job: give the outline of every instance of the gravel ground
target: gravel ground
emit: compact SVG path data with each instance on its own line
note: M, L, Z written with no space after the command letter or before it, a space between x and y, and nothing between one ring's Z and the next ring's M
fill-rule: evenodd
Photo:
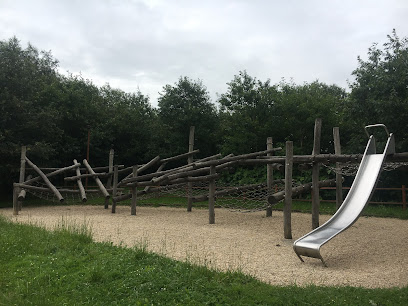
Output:
M216 209L216 224L208 225L208 214L206 210L196 209L189 213L185 209L162 207L158 208L146 207L137 207L137 216L130 216L130 207L118 206L115 215L101 206L53 206L51 207L24 207L19 216L12 216L12 209L0 209L0 214L8 216L14 221L34 224L51 229L63 220L76 225L89 224L95 241L109 241L127 246L138 245L171 258L196 263L220 270L239 270L265 282L275 285L287 285L296 284L302 286L310 284L332 286L358 286L370 288L404 287L408 285L408 220L362 217L350 228L322 247L322 255L329 267L324 267L319 259L306 258L303 264L292 250L293 241L311 230L311 215L296 213L292 215L293 240L283 239L283 212L274 211L271 218L264 217L265 212L248 213L232 212L225 209ZM321 216L321 224L331 216Z

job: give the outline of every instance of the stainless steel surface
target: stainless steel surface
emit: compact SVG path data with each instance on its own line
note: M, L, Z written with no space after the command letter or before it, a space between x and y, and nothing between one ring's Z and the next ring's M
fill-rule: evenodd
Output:
M382 165L385 159L386 155L394 153L395 145L393 134L389 134L388 141L382 154L376 154L376 150L375 139L373 135L369 136L369 140L360 165L354 181L347 196L337 212L327 222L294 242L293 249L302 262L302 256L312 257L320 259L326 265L320 253L321 246L337 235L351 226L359 217L363 209L369 201L373 193L380 174Z
M387 128L384 124L373 124L375 125L371 125L365 126L365 131L368 137L372 136L371 135L368 131L368 128L378 127L382 127L384 128L386 132L388 137L390 136L390 134Z

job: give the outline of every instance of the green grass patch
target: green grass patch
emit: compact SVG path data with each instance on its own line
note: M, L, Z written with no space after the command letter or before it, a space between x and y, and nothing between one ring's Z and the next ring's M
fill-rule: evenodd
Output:
M408 288L378 289L370 289L347 287L323 287L311 286L305 287L289 286L283 287L267 285L241 273L235 272L222 273L191 264L172 260L147 252L143 246L131 249L115 246L108 243L93 243L87 225L76 227L63 222L54 232L28 225L14 224L0 217L0 305L198 305L325 305L329 304L344 305L404 305L408 299Z

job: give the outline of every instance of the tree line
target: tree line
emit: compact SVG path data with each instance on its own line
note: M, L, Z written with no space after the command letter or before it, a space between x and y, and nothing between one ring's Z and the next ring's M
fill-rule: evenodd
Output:
M88 130L91 134L90 151L90 161L92 165L107 165L109 148L114 148L116 162L128 165L144 163L157 155L165 157L187 152L189 126L196 126L195 147L200 149L200 157L216 154L242 154L266 149L266 137L273 137L275 146L283 146L288 139L294 142L295 154L310 154L313 146L313 129L315 118L323 118L322 153L333 153L332 127L340 126L343 153L361 153L367 140L362 127L374 123L384 123L396 136L398 152L408 151L408 131L405 126L408 121L408 37L400 38L394 30L383 45L374 44L368 49L367 60L358 56L358 65L351 75L355 78L349 85L349 91L336 85L330 85L317 81L300 85L283 80L273 85L269 79L262 81L244 71L239 71L228 84L227 90L212 102L209 93L202 81L182 76L173 84L165 85L160 94L157 108L152 107L147 96L140 91L129 93L106 85L98 87L90 80L78 75L64 75L58 72L58 62L49 51L40 51L29 43L25 49L16 37L0 41L0 188L7 192L18 176L20 149L23 144L29 147L28 156L40 166L62 166L71 164L74 158L81 159L86 156Z

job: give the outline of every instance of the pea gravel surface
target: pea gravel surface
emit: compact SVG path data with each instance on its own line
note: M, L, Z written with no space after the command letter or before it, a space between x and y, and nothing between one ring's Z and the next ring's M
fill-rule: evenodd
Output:
M208 224L208 211L204 209L194 209L191 213L182 208L158 207L137 207L137 216L131 216L129 206L117 206L115 215L101 206L82 205L66 206L57 206L24 207L18 216L12 216L12 208L0 209L0 214L7 216L14 222L28 223L45 227L50 230L63 223L75 226L89 226L95 241L107 241L127 247L137 246L144 247L153 252L178 260L206 266L220 271L237 270L273 285L299 285L350 286L372 288L404 287L408 285L408 220L385 218L361 217L354 225L322 247L322 255L329 267L324 267L319 259L306 258L303 264L293 251L292 242L311 230L311 214L292 213L292 226L293 240L283 238L283 213L275 210L272 217L265 217L265 212L242 213L221 209L215 210L215 224ZM330 216L320 215L320 223L326 222Z

